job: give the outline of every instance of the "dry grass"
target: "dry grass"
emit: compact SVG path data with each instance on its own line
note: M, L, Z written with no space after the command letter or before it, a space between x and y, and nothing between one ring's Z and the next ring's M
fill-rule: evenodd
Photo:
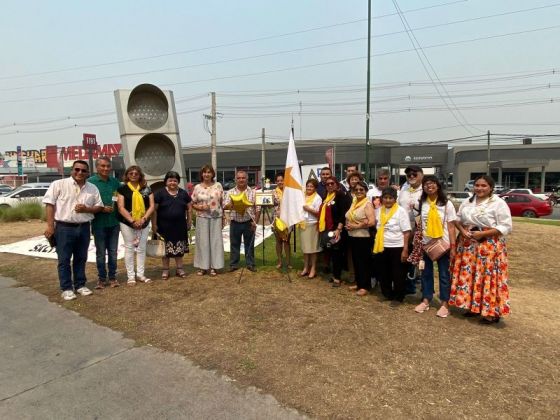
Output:
M323 279L303 280L273 272L245 273L239 282L239 273L221 275L216 278L198 277L191 273L185 281L174 278L167 282L103 290L90 297L63 304L100 324L121 331L141 344L148 344L185 355L203 367L217 370L235 379L242 385L255 385L283 402L315 417L332 418L451 418L558 418L560 387L560 315L554 310L558 304L560 281L557 270L560 245L555 238L560 232L560 228L517 223L509 244L513 316L498 327L484 326L456 315L444 320L437 319L433 310L419 316L413 312L414 299L395 311L375 295L359 299L344 288L332 289ZM60 304L55 261L0 253L0 273L12 276ZM5 243L42 233L44 224L36 222L10 224L1 242ZM157 260L150 260L148 274L157 279ZM88 277L95 280L95 266L88 264Z

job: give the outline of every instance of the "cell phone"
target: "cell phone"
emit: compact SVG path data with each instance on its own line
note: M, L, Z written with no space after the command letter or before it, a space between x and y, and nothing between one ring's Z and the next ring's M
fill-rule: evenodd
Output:
M49 237L46 238L51 248L55 248L56 246L56 239L54 234Z

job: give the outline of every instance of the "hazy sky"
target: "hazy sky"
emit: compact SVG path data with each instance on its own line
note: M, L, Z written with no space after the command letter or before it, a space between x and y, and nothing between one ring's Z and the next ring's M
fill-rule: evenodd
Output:
M216 91L218 108L218 144L257 140L264 126L270 141L286 140L293 114L296 138L365 137L367 14L367 0L208 1L38 1L3 2L0 23L2 50L0 70L0 152L20 145L27 149L53 144L61 146L81 143L82 132L97 133L99 143L119 142L113 91L147 82L175 92L183 147L209 144L209 135L204 128L203 113L210 113L210 91ZM560 46L560 2L503 0L373 0L372 47L372 136L410 142L447 140L491 132L507 134L560 134ZM407 34L396 10L397 4L412 31ZM410 38L415 39L416 52Z

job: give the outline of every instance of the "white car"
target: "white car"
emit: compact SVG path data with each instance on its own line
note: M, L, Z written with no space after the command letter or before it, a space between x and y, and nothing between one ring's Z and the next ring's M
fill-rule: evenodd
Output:
M511 189L504 192L501 194L512 193L523 194L527 194L532 195L544 200L548 200L548 196L545 194L535 193L530 189L521 188L517 188L515 189Z
M35 201L41 203L43 197L47 192L49 184L47 183L39 183L35 184L27 184L24 186L20 186L11 192L4 195L0 196L0 208L14 207L22 203Z

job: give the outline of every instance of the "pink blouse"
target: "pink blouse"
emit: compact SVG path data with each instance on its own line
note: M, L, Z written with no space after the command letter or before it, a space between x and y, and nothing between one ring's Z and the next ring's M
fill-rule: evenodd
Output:
M223 197L223 189L220 183L216 182L212 185L207 187L202 183L195 185L192 195L193 204L206 204L210 207L206 210L195 210L197 217L214 218L222 217L223 213L222 201Z

